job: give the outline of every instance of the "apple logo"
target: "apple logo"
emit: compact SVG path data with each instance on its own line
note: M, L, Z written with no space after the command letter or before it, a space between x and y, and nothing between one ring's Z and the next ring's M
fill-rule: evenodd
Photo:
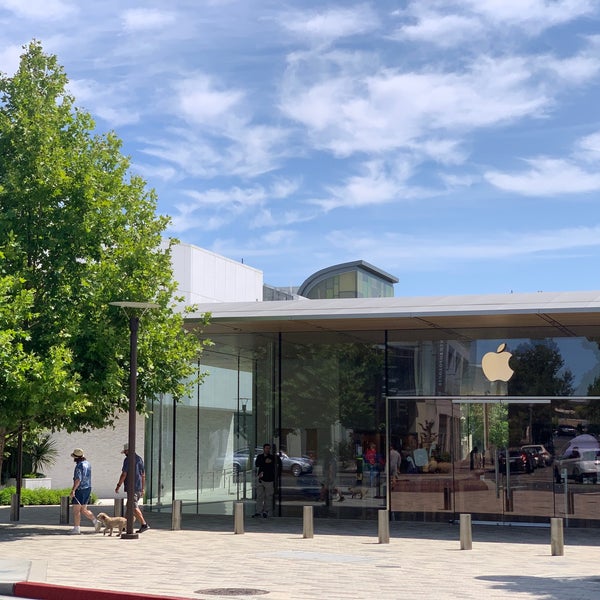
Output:
M509 366L509 361L512 356L511 352L505 351L506 343L503 343L498 346L496 352L489 352L484 355L481 364L484 375L490 382L497 381L502 381L506 382L511 378L515 371Z

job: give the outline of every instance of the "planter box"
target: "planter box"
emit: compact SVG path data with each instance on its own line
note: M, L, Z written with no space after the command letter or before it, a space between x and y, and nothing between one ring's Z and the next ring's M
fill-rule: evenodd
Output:
M33 489L46 488L51 489L51 478L22 478L22 488L27 489ZM13 478L8 480L8 486L16 486L16 479Z

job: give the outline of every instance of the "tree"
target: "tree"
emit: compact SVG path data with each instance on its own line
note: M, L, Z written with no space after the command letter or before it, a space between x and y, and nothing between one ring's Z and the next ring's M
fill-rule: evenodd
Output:
M14 77L0 75L0 240L6 241L3 263L5 295L10 301L21 299L21 308L13 314L0 314L0 339L18 339L18 346L6 360L13 367L0 378L0 446L17 427L80 430L113 424L115 413L128 408L129 339L127 315L108 303L119 300L156 302L160 307L145 314L140 328L138 370L138 410L143 411L147 401L167 392L179 400L199 377L195 360L206 342L184 332L182 314L175 311L176 289L171 266L171 249L176 240L163 241L162 236L169 222L168 217L156 215L156 197L141 178L129 174L130 160L120 153L121 143L114 133L97 134L91 115L76 107L74 98L66 92L68 80L56 57L44 53L40 42L32 41L26 48Z
M513 353L511 361L515 372L508 384L509 395L526 396L568 396L573 394L573 373L568 369L563 369L564 363L559 347L553 340L547 339L520 344Z
M531 407L511 404L509 412L509 443L516 445L525 442L546 442L551 439L551 431L547 425L552 422L553 408L563 403L568 407L568 400L559 399L573 394L573 373L564 367L564 362L559 347L553 339L546 339L520 344L516 349L511 360L515 372L508 384L508 394L516 396L556 396L557 400L550 405L536 407L535 412Z

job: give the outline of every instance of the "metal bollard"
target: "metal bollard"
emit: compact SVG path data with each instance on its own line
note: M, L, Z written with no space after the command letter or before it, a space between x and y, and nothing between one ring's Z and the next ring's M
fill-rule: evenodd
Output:
M114 510L113 512L115 517L123 517L124 515L124 502L123 498L115 498L114 501Z
M244 502L234 502L234 534L244 534Z
M450 488L444 486L443 491L443 509L446 510L451 510L451 495Z
M172 505L172 517L171 530L181 530L182 514L182 500L173 500Z
M472 535L471 518L471 514L460 514L460 550L472 550Z
M19 508L20 510L19 501L19 496L16 494L12 494L11 497L10 521L19 521Z
M567 494L567 514L575 514L575 496L573 491L569 490Z
M551 518L551 556L564 556L564 543L563 518Z
M70 496L61 496L60 501L60 509L59 524L65 525L69 525L69 514Z
M313 506L303 506L303 538L313 538L314 536Z
M378 535L379 543L390 543L389 525L389 513L387 509L383 509L378 511Z

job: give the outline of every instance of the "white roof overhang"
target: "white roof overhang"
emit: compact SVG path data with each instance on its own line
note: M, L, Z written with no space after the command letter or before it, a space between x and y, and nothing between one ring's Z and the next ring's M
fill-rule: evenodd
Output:
M572 292L427 297L409 297L312 300L307 299L272 302L248 302L200 304L198 313L186 315L186 323L191 326L198 321L203 313L211 312L210 326L203 328L206 335L225 333L273 333L284 332L396 330L420 332L439 330L434 336L440 337L440 329L446 333L442 337L455 336L460 339L508 337L518 337L591 336L600 335L600 291Z

